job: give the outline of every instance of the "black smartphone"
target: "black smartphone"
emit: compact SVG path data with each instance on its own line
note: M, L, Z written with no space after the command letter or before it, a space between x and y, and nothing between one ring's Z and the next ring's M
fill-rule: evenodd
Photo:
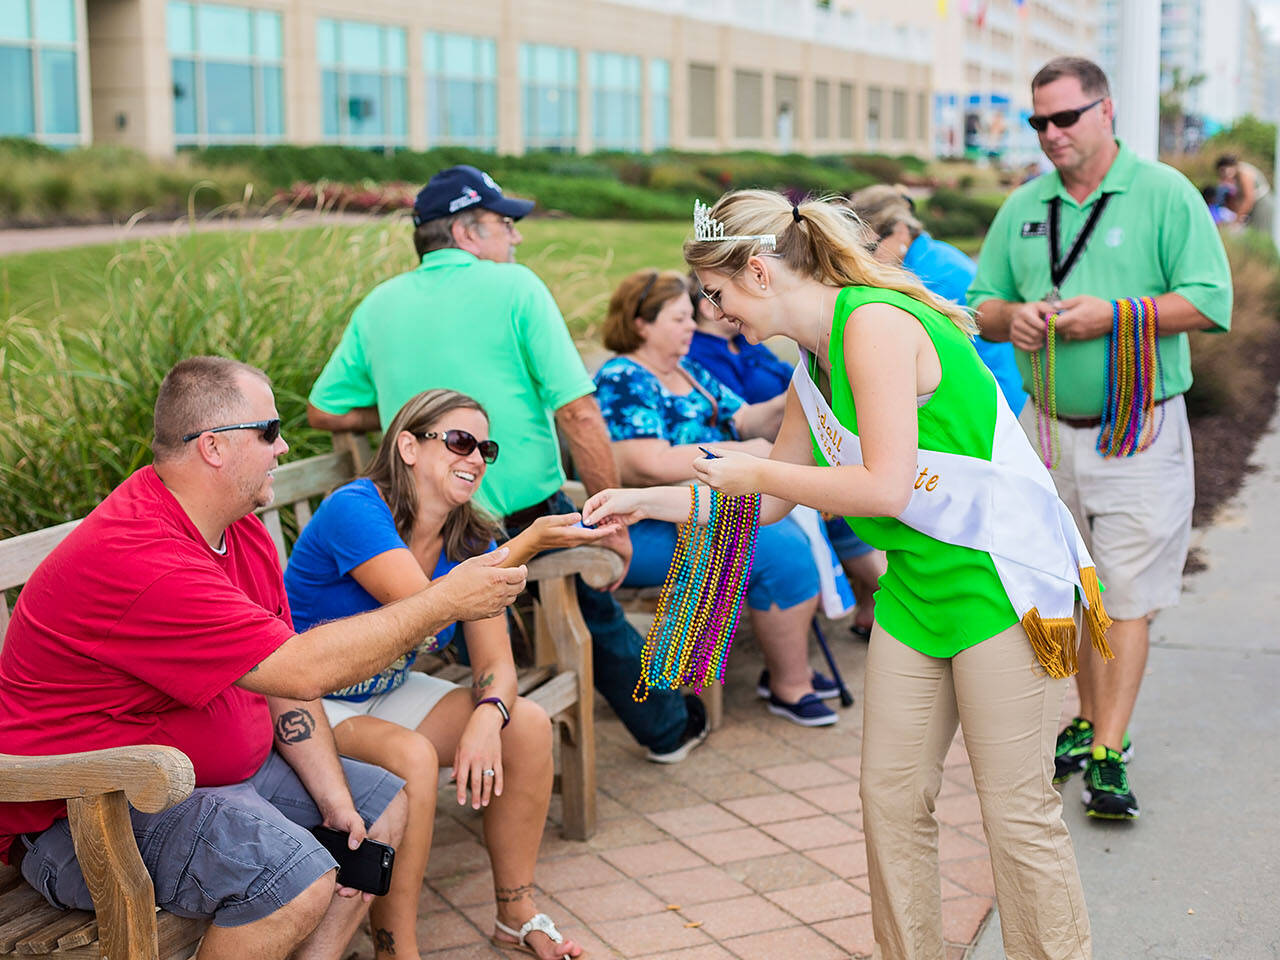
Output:
M394 864L395 850L391 845L367 838L354 851L348 847L349 837L347 833L323 826L312 827L311 831L338 863L337 884L381 896L388 892Z

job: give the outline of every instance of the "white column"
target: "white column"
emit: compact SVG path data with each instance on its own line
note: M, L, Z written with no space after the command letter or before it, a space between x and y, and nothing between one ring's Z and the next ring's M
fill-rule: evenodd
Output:
M1117 111L1117 135L1140 157L1151 160L1157 159L1158 148L1160 63L1160 0L1125 0L1120 5L1118 50L1123 51L1115 75L1111 78Z

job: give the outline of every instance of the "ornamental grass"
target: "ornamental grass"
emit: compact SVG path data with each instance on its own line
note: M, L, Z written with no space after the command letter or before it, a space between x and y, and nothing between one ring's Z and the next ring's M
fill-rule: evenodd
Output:
M91 320L51 301L21 313L0 313L0 538L82 516L129 473L150 461L152 406L163 375L177 360L196 354L220 354L244 360L270 373L292 458L329 450L329 437L305 427L305 398L361 295L376 283L404 269L413 256L401 225L388 222L356 230L332 228L284 233L239 233L231 244L225 235L192 234L181 242L150 240L120 250L97 279L96 310Z

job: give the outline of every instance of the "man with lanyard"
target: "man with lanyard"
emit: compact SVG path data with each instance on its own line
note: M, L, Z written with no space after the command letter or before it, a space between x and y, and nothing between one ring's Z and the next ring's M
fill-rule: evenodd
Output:
M1045 461L1096 562L1108 609L1116 621L1107 635L1116 660L1105 665L1089 643L1081 643L1079 676L1080 713L1057 738L1055 781L1085 770L1084 805L1089 816L1133 820L1140 812L1124 766L1131 753L1127 730L1146 665L1151 614L1178 601L1194 499L1193 460L1184 398L1191 383L1188 330L1229 330L1232 299L1231 279L1222 243L1199 193L1179 172L1165 165L1140 159L1113 135L1114 108L1105 74L1094 62L1065 56L1048 62L1032 79L1033 127L1055 171L1025 184L1007 198L985 239L968 297L985 338L1012 341L1025 387L1033 395L1019 419ZM1148 389L1146 408L1127 401Z
M436 173L415 199L413 240L421 264L373 289L360 303L309 396L308 419L313 428L372 432L386 426L406 401L426 388L448 388L467 394L484 405L503 456L489 467L475 499L514 536L542 515L574 512L560 488L566 478L559 457L557 429L564 435L588 494L620 484L607 433L590 379L550 291L530 269L513 262L522 237L516 224L535 204L506 196L491 177L475 167L460 165ZM643 641L610 593L591 589L578 577L578 603L593 640L594 683L653 762L680 762L707 734L705 709L695 696L655 690L643 704L634 701ZM626 530L600 542L629 561L632 547Z

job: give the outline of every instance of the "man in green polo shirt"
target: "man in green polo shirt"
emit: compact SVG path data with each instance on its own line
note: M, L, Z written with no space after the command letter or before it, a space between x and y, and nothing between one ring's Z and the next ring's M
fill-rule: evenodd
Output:
M485 407L502 455L487 470L476 498L513 536L540 516L574 511L559 487L566 481L559 454L557 427L563 432L588 493L620 485L606 427L593 394L594 388L552 295L534 272L514 262L516 246L523 239L515 223L532 209L533 202L507 197L487 173L463 164L436 173L414 200L414 242L420 266L378 285L359 305L309 396L308 421L318 429L373 431L387 425L405 402L427 388L449 388L471 396ZM654 762L677 762L707 736L705 711L697 698L658 690L640 705L632 697L639 675L642 641L610 593L594 590L577 578L578 604L592 636L595 685ZM630 542L625 532L602 543L630 559Z
M1177 602L1189 540L1194 491L1192 451L1183 394L1192 383L1187 330L1229 330L1232 300L1230 273L1221 240L1199 192L1176 169L1140 159L1113 135L1114 108L1105 74L1091 61L1063 56L1046 64L1032 80L1033 126L1055 171L1018 187L1000 209L983 244L968 300L987 339L1012 341L1026 390L1034 395L1020 419L1032 442L1053 465L1051 476L1086 540L1106 589L1106 607L1116 621L1107 634L1116 659L1105 664L1087 641L1081 644L1079 676L1080 714L1058 735L1056 781L1085 770L1084 804L1091 817L1136 819L1139 809L1125 769L1132 750L1126 732L1146 666L1149 614ZM1098 453L1107 390L1108 360L1117 300L1155 298L1158 340L1152 418L1135 454L1115 458ZM1053 398L1046 387L1035 396L1032 357L1037 356L1048 379L1047 330L1053 321Z

